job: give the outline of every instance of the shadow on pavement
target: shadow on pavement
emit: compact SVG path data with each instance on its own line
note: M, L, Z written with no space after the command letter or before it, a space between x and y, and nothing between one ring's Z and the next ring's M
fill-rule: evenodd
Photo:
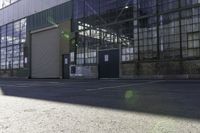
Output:
M39 81L19 81L13 82L3 81L0 83L5 85L1 85L3 94L9 96L21 97L28 98L45 100L66 103L83 105L99 107L129 111L148 113L159 115L174 116L183 118L200 119L200 81L162 81L158 82L142 81L122 81L118 80L114 81L98 81L94 80L90 81Z

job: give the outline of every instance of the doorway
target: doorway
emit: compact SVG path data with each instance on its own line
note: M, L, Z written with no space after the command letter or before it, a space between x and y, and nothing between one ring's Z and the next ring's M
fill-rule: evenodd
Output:
M99 51L99 78L119 78L119 49L113 49L115 50L111 50Z
M69 68L70 58L69 54L65 54L67 55L63 55L63 78L65 79L69 79L70 77L70 73Z

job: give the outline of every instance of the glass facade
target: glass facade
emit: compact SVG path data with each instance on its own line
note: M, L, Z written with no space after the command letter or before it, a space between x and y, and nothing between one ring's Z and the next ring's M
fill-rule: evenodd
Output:
M200 57L200 0L74 0L73 3L74 6L73 11L73 30L76 34L76 51L75 49L76 64L80 65L83 64L94 64L98 63L98 50L119 49L122 63L140 61L149 61L170 60L176 60Z
M0 0L0 9L1 9L10 5L15 2L20 1L18 0Z
M0 27L0 65L0 69L3 70L15 69L19 69L24 67L24 44L26 41L26 19L21 19L21 20L11 23L8 24Z

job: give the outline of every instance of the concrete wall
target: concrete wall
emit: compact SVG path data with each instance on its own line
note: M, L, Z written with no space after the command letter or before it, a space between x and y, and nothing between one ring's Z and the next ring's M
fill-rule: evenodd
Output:
M11 70L1 70L0 73L0 77L3 78L17 77L20 78L20 77L23 78L28 77L28 74L29 72L27 68L23 68L25 69Z
M68 1L71 1L69 0L21 0L7 7L0 10L0 26L1 26L14 21L31 15L42 11L55 6L58 5L59 5Z
M121 67L121 73L120 78L127 79L200 79L200 60L188 60L183 61L170 61L152 62L144 62L136 63L122 64Z
M97 79L98 77L98 67L96 66L76 66L76 73L74 74L70 74L70 76L73 80L74 78L77 79L75 78L81 79L79 78L93 79Z

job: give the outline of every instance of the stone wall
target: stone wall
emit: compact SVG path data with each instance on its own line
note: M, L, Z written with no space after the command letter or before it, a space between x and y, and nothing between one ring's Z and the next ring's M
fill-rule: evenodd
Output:
M124 78L126 79L130 78L137 79L200 79L200 60L187 60L185 61L171 61L153 62L144 62L136 63L122 64L121 67L121 73L120 78Z
M10 77L17 78L28 78L28 74L29 72L27 68L23 68L25 69L11 70L1 70L0 73L0 77L3 78L12 78Z

